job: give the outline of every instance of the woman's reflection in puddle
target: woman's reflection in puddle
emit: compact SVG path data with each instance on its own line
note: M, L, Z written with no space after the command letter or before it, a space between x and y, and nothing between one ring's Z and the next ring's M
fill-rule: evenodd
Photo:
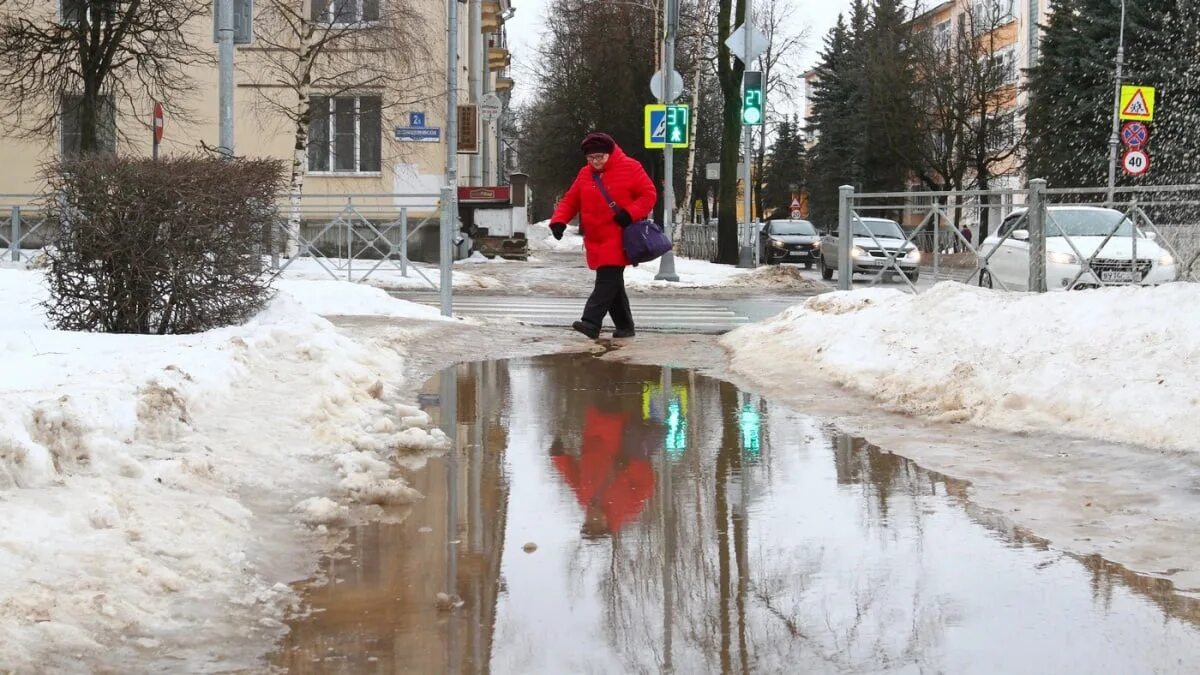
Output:
M551 460L564 482L570 487L584 512L581 534L584 538L593 539L617 535L624 526L636 520L655 490L655 476L652 461L653 453L660 448L661 431L627 412L607 408L602 403L588 404L585 411L581 442L578 448L569 447L557 436L550 447Z

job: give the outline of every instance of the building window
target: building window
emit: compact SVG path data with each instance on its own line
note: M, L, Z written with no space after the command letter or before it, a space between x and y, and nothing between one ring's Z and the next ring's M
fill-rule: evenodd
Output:
M380 0L312 0L312 20L315 22L335 24L352 24L378 21L380 17Z
M982 61L985 67L985 78L994 86L1012 84L1016 82L1018 78L1015 49L1010 47L996 51Z
M315 96L310 99L311 121L308 148L309 172L358 173L373 173L381 171L381 98L377 96L343 96L335 97Z
M949 50L951 43L951 29L952 21L948 19L935 25L934 30L934 45L941 50Z
M84 97L77 95L63 96L60 120L60 151L63 158L74 158L80 156L82 137L81 112L80 107ZM116 153L116 122L115 109L111 97L102 94L99 99L96 113L97 119L98 148L100 152Z
M62 24L67 25L81 23L86 19L89 24L93 22L93 12L98 9L102 10L101 16L106 23L115 23L118 10L115 0L105 4L104 8L96 8L94 0L59 0L59 13Z
M1015 20L1015 0L973 0L971 17L975 35L990 32Z
M1013 147L1016 141L1016 119L1014 111L995 115L989 120L991 125L987 134L989 148L995 152L1007 151Z

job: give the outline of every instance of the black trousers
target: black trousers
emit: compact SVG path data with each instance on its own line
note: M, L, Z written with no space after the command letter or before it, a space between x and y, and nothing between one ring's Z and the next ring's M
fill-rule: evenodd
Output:
M598 327L602 326L605 314L610 315L616 329L634 329L634 323L627 294L624 285L623 274L624 266L607 266L596 269L596 279L594 288L585 306L582 320Z

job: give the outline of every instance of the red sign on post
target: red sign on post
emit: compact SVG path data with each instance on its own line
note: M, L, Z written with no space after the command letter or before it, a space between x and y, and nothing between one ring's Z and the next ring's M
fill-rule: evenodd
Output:
M161 143L163 137L164 125L164 120L163 109L160 103L155 102L153 114L154 134L154 139L156 143Z

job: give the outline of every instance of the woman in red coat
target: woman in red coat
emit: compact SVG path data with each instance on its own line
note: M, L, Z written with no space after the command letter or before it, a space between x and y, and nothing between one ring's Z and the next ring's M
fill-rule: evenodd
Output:
M582 319L573 324L573 328L593 339L598 338L605 314L611 316L615 328L613 336L617 338L634 337L634 323L623 279L624 268L630 263L623 250L623 228L648 217L657 199L656 188L640 163L625 154L608 133L592 132L583 139L581 147L587 162L555 210L549 227L556 239L561 239L567 223L578 214L589 268L596 271L595 287L585 306ZM612 205L603 197L597 181L601 181L612 200Z

